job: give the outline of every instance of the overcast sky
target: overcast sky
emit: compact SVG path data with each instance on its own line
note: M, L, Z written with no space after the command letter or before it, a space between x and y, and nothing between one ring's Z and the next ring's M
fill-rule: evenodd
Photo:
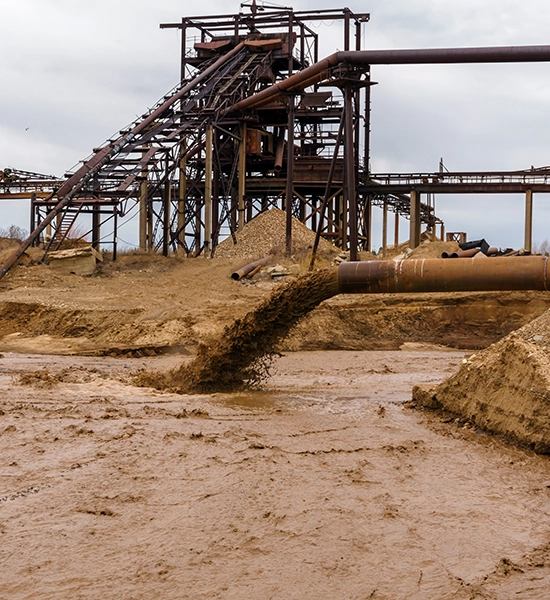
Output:
M160 22L178 22L182 16L235 13L240 5L214 0L206 3L195 0L97 0L82 2L75 0L1 0L0 51L2 68L0 82L0 169L6 166L61 176L98 146L154 103L178 82L180 37L178 30L159 30ZM513 170L550 165L550 63L503 65L377 66L371 72L378 85L373 88L372 113L372 171L377 172L436 172L441 156L448 170ZM530 45L550 45L550 10L544 0L373 0L369 2L352 0L346 4L355 12L370 12L372 21L364 26L365 49ZM518 248L523 246L524 199L521 195L456 197L440 195L436 199L438 215L445 219L447 230L467 232L469 239L486 238L491 245ZM535 195L534 241L550 238L550 196ZM23 202L3 202L0 206L0 229L14 223L28 229L28 206ZM338 23L319 25L323 56L343 47ZM295 0L294 10L344 7L328 0ZM403 222L402 239L407 231Z

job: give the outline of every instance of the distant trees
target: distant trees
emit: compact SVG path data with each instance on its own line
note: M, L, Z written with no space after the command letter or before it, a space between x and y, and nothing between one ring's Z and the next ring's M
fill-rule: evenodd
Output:
M21 242L28 237L28 232L24 229L16 225L11 224L8 228L0 228L0 237L5 238L17 240Z
M533 245L533 253L546 256L550 256L550 243L548 239L543 240L545 241L539 242L535 242Z

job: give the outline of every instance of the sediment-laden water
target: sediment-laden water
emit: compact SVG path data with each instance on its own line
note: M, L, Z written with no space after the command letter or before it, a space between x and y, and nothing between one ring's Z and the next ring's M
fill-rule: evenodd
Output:
M299 320L322 302L338 293L337 271L333 268L307 274L277 289L254 310L225 328L219 339L209 345L200 346L197 356L190 364L184 365L162 377L157 376L141 377L141 383L171 389L182 393L222 391L235 390L258 382L267 376L269 363L276 351L277 343L288 334L291 329Z

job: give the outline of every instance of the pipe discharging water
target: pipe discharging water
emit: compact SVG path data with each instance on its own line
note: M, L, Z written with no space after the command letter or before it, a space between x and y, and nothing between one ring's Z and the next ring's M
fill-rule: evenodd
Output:
M168 389L183 393L205 393L217 391L231 391L260 382L267 377L270 360L275 354L278 342L284 338L298 321L322 302L338 293L338 280L336 268L307 274L277 289L253 311L226 327L218 340L209 346L201 345L195 358L192 362L166 374L140 373L137 379L138 384L163 389Z
M550 280L548 276L548 257L531 256L510 258L463 259L456 261L437 259L423 259L399 261L344 262L336 269L321 270L309 273L277 289L254 310L225 328L220 338L209 346L201 345L196 357L192 362L166 374L140 373L136 379L136 384L163 389L170 389L181 393L231 391L262 381L268 376L271 358L276 354L277 345L300 319L325 300L340 293L393 293L528 290L548 291Z

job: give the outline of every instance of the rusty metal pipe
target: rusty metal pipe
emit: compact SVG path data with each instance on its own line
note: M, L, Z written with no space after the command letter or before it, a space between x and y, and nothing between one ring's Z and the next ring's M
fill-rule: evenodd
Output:
M274 168L276 172L280 172L282 169L284 152L285 140L285 132L283 128L281 128L277 140Z
M245 277L253 271L259 267L265 266L267 264L272 260L272 256L269 256L251 263L250 263L235 271L231 274L231 278L237 281Z
M495 257L488 260L469 258L458 260L428 259L415 259L391 261L344 262L338 268L338 283L339 293L389 293L440 292L496 291L509 290L531 290L548 291L550 284L548 263L549 257L537 256L526 256L522 257Z
M360 66L366 66L376 64L441 64L466 63L534 62L550 61L550 45L540 46L519 46L455 48L413 49L385 50L340 51L333 54L282 81L238 102L230 108L229 112L259 107L270 102L282 92L299 91L328 78L330 69L338 64L345 63Z
M470 248L472 249L464 250L460 250L453 252L450 254L450 258L471 258L475 256L480 252L481 252L480 248Z

